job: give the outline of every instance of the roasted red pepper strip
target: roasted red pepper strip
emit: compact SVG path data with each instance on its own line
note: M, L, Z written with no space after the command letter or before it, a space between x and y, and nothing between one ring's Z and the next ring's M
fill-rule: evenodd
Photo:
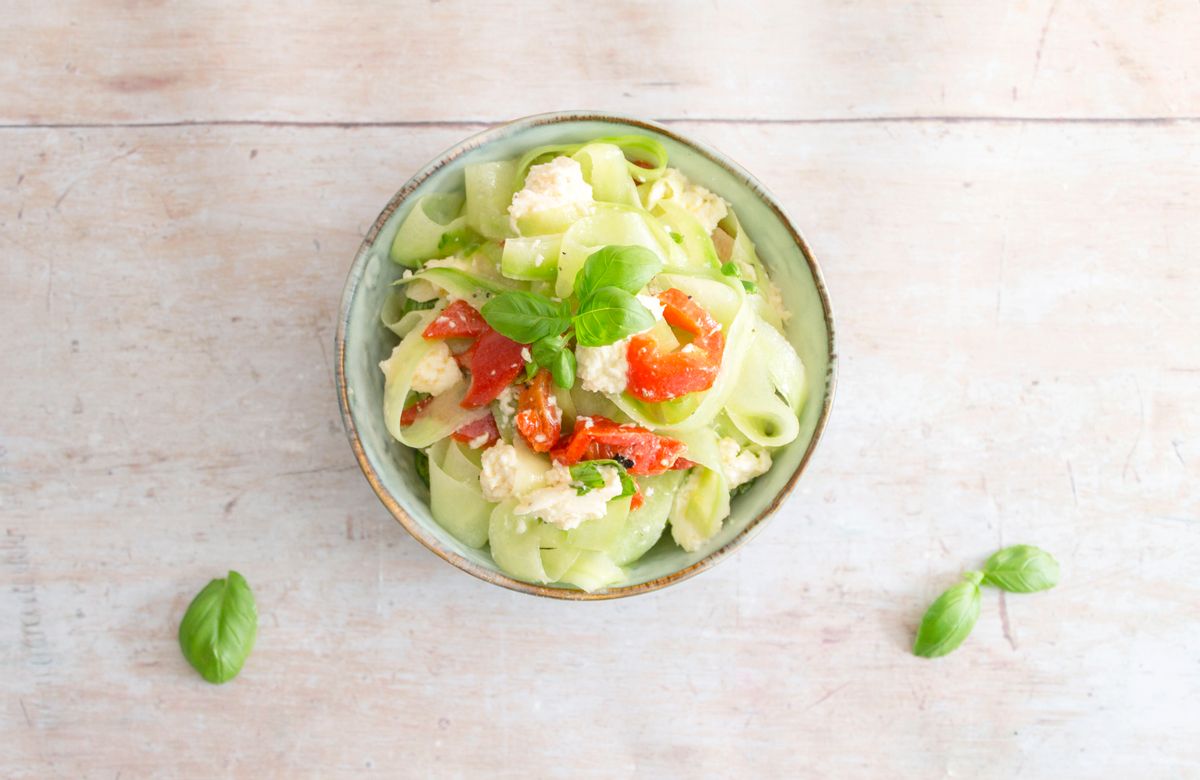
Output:
M659 351L657 342L648 334L640 334L631 338L627 351L627 358L629 366L627 392L643 401L658 402L669 400L690 393L710 389L719 371L724 348L724 337L719 323L706 311L678 289L670 288L657 296L664 307L663 316L669 324L694 335L692 342L673 352L663 353Z
M467 393L460 405L465 408L477 408L494 400L504 389L513 382L523 369L524 363L522 351L528 347L511 340L490 329L478 338L471 357L471 383Z
M560 436L562 414L553 391L551 373L545 369L540 369L533 379L520 394L515 421L516 427L533 451L542 453L550 451L554 447Z
M612 459L622 463L631 475L658 475L674 467L687 447L683 442L658 435L647 429L634 425L622 425L601 416L577 417L573 433L559 441L550 454L554 461L570 466L584 460Z
M630 511L635 511L641 507L644 503L645 499L639 488L637 492L631 496Z
M485 434L488 439L480 446L489 447L501 437L493 417L490 413L478 419L461 427L451 434L452 439L470 444Z
M423 337L431 340L453 338L471 338L480 336L491 329L481 314L465 301L460 299L449 304L422 332Z

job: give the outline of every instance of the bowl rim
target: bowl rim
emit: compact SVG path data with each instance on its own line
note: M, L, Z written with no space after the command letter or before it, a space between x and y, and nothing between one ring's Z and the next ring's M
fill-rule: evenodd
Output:
M648 593L688 579L717 565L756 535L790 495L812 457L828 423L836 387L838 360L832 308L824 275L809 246L773 195L742 166L713 148L656 122L610 112L580 110L535 114L492 125L451 146L414 174L390 199L364 237L349 270L341 300L335 340L335 363L338 401L343 425L359 466L378 499L409 534L438 557L481 580L518 592L570 601L601 601ZM822 306L827 336L828 363L825 380L825 398L809 444L792 474L766 507L750 520L739 533L722 546L687 567L649 581L589 593L579 590L524 582L477 564L452 550L446 549L408 514L380 478L368 459L350 409L346 371L346 333L350 312L373 243L387 220L428 177L469 151L538 126L587 121L608 122L659 133L694 150L743 182L779 219L806 260Z

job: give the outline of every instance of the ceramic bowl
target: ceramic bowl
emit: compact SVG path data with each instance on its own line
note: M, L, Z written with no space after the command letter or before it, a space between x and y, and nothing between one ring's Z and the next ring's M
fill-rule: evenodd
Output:
M602 113L572 112L530 116L487 130L452 147L416 173L391 199L368 232L351 266L343 294L336 338L336 371L342 417L357 460L372 488L397 521L416 539L447 562L487 582L526 593L571 600L607 599L649 592L684 580L718 563L760 531L790 493L812 455L829 416L834 388L836 360L831 308L821 272L809 248L774 198L749 173L720 153L669 128L643 120ZM465 164L517 157L533 146L583 141L594 137L634 133L653 135L666 146L670 165L729 201L755 244L791 315L786 334L807 368L808 398L802 414L800 437L775 455L773 468L733 501L732 512L719 533L699 551L688 553L672 543L669 532L651 551L628 568L627 584L591 594L567 587L530 584L509 577L496 566L487 550L470 549L453 539L430 515L428 490L414 472L412 454L388 436L382 417L383 376L377 365L390 354L397 338L381 325L380 310L401 268L390 261L387 254L396 229L421 195L461 188Z

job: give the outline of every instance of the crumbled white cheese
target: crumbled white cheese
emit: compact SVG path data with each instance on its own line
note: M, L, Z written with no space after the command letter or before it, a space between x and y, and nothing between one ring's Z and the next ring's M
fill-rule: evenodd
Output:
M478 449L486 445L491 437L489 432L485 432L472 439L467 442L470 449Z
M747 448L743 449L736 440L727 437L721 439L718 444L719 455L727 482L727 488L732 489L768 471L773 463L770 454L764 450Z
M625 390L628 380L628 366L627 353L631 336L610 344L598 347L578 346L575 351L577 375L584 390L605 393L619 393ZM635 298L644 305L657 320L662 320L664 307L654 295L639 294Z
M674 168L667 168L662 177L651 186L647 198L647 208L653 208L660 199L673 198L679 206L691 213L700 223L706 232L711 234L718 224L728 213L728 205L723 199L702 186L692 183L682 172Z
M658 320L664 320L664 306L656 296L648 294L637 294L636 299Z
M508 210L515 230L517 220L527 215L553 209L575 206L585 209L593 202L592 187L585 181L580 163L568 157L559 156L549 162L531 167L526 177L523 189L515 193Z
M520 353L522 360L527 363L532 362L532 358L530 350L528 347L523 347Z
M606 514L608 501L620 494L622 490L618 471L609 465L598 468L604 479L604 486L580 495L572 484L569 469L557 463L546 475L546 486L537 489L522 498L514 510L514 516L535 516L566 531L575 528L585 521L599 519Z
M518 467L518 456L515 447L500 440L494 446L483 451L481 461L482 468L480 478L480 483L483 495L487 501L499 502L513 495Z
M498 416L497 423L506 428L511 426L517 410L519 392L516 386L510 385L503 389L497 398L495 410Z
M577 375L584 390L605 393L621 393L628 383L628 365L627 354L629 339L625 338L606 346L594 347L578 346L575 352L577 367Z
M433 342L429 352L419 360L414 368L411 384L412 391L439 395L462 380L462 374L449 348L444 341Z

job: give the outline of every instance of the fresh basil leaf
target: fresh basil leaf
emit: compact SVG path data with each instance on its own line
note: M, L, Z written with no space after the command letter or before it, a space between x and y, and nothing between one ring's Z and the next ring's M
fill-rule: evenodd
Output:
M430 486L429 459L427 454L424 450L414 449L413 451L414 469L418 477L428 489Z
M721 273L726 276L736 276L738 272L738 267L734 262L730 261L723 264L720 268Z
M594 489L602 488L606 481L599 469L599 461L584 461L570 467L570 472L573 482L577 483L576 488L578 494L583 495Z
M944 656L958 647L970 633L979 617L981 602L981 596L978 584L983 576L978 572L969 572L963 576L968 579L949 588L926 611L919 628L913 650L914 655L927 658Z
M574 291L581 304L598 291L607 287L614 287L636 295L652 278L662 270L662 262L654 252L642 246L621 246L611 245L598 250L588 257L575 279Z
M759 289L756 283L752 281L744 280L740 280L743 286L745 291L752 294L757 293Z
M230 571L226 579L214 579L192 600L180 624L178 637L184 657L209 683L219 684L231 680L239 673L255 642L257 629L257 615L254 597L244 578L236 571Z
M654 317L631 293L616 287L602 287L594 292L585 302L573 320L577 342L584 346L605 346L631 335L645 331L654 325Z
M566 348L556 354L549 367L556 385L567 390L574 386L576 375L576 359L574 353Z
M570 325L570 309L565 301L556 302L544 296L524 291L507 291L496 296L482 306L481 313L491 327L508 338L523 344L531 344L540 339L559 334Z
M536 375L540 367L536 361L525 362L525 375L523 381L530 382Z
M540 339L532 344L531 352L534 360L541 365L548 367L552 365L558 353L565 348L567 340L565 336L558 334Z
M1059 564L1049 553L1036 547L1027 545L1016 545L998 551L989 558L983 568L983 582L1013 593L1028 593L1046 590L1055 586L1058 582L1060 571Z
M611 467L616 469L622 488L622 492L613 498L622 498L632 495L637 492L636 484L623 464L613 459L601 459L580 462L570 467L570 472L573 482L580 483L576 486L577 494L583 495L594 489L602 488L606 482L600 467Z

